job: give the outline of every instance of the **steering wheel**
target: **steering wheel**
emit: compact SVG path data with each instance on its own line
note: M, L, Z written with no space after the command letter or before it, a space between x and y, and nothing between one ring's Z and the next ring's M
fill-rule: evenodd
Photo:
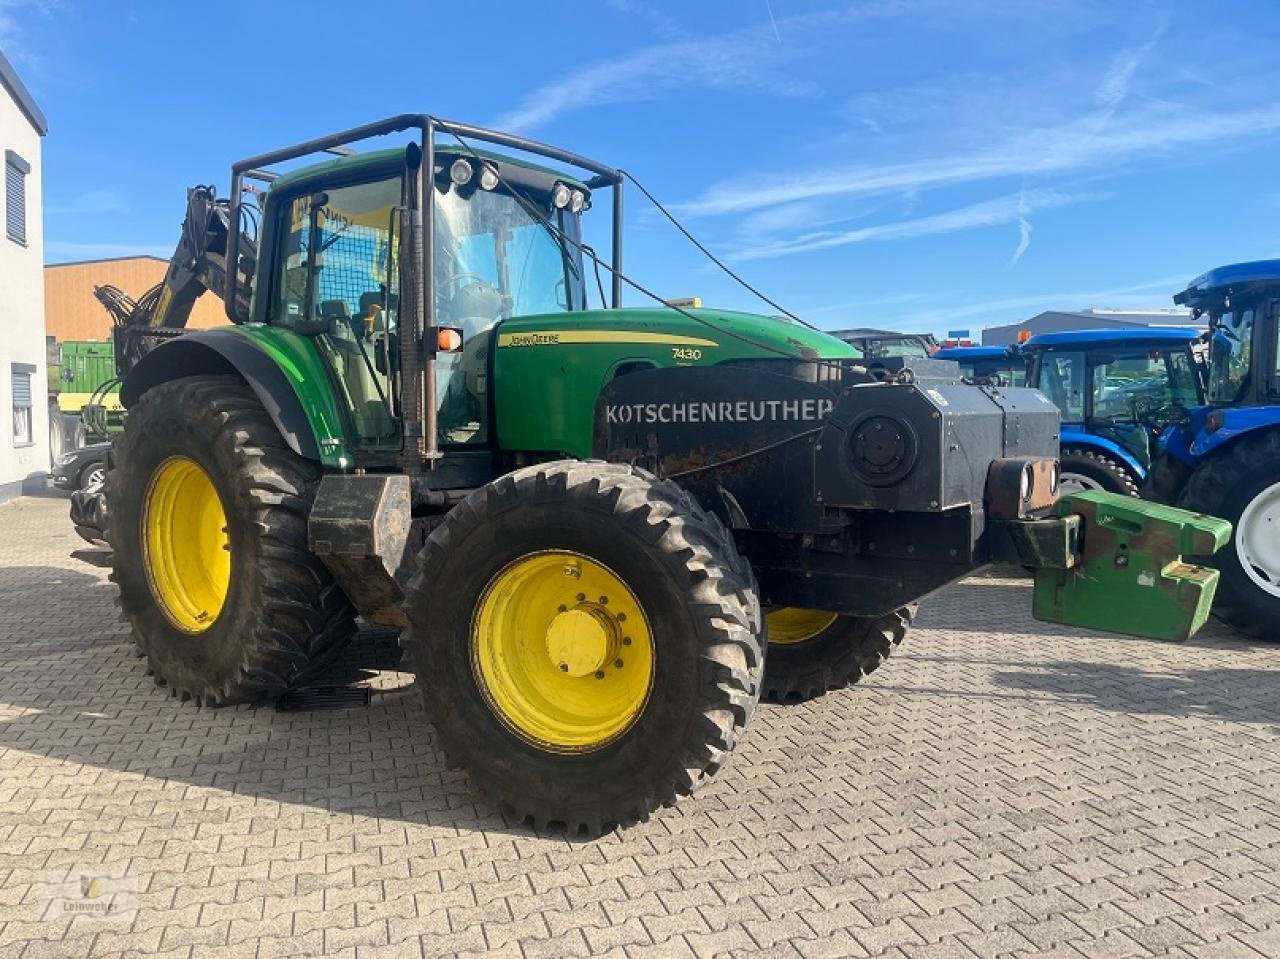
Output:
M1160 432L1171 420L1173 403L1158 401L1150 396L1134 395L1129 398L1129 406L1135 421L1156 433Z

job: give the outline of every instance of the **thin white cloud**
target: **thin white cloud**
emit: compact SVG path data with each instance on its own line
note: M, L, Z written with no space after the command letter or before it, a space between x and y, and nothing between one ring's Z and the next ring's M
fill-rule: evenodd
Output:
M663 42L646 46L624 56L595 62L530 91L515 109L493 121L496 128L527 131L540 127L569 111L602 104L651 99L674 88L694 87L743 90L787 97L813 95L820 91L816 84L773 70L785 56L781 53L768 26L755 26L719 36Z
M722 89L787 97L810 96L823 92L817 83L801 78L795 66L848 39L847 26L895 20L940 24L979 11L991 16L1024 17L1027 12L1016 4L992 8L989 3L958 4L953 0L866 0L833 9L764 21L718 35L675 39L647 46L619 56L591 63L531 90L515 108L493 122L496 127L527 131L545 124L570 111L603 104L654 99L675 90ZM656 24L651 9L639 0L609 0L614 9L639 15ZM1050 9L1058 9L1065 0L1043 0Z
M57 4L59 0L0 0L0 47L11 61L19 64L34 62L37 58L29 43L29 34L33 25L32 14L48 15Z
M1095 92L1095 100L1101 107L1114 107L1120 104L1128 94L1130 84L1139 67L1147 60L1167 27L1167 18L1162 20L1149 40L1137 48L1123 52L1114 59Z
M676 21L642 0L606 0L608 6L618 12L636 17L648 25L652 32L659 37L674 38L681 36L684 32Z
M1244 108L1195 110L1174 105L1156 104L1103 119L1096 112L1058 125L1032 130L992 147L963 155L928 159L912 162L847 167L839 170L817 169L801 175L763 176L725 181L710 188L695 200L678 208L684 212L705 215L741 213L801 200L842 196L867 196L991 180L1004 177L1031 176L1081 171L1101 167L1112 168L1121 162L1155 153L1170 153L1207 144L1224 145L1245 136L1255 137L1280 130L1280 105L1274 103Z
M105 243L70 241L48 240L44 243L44 255L46 263L70 262L74 261L148 255L167 259L173 252L173 245L153 244Z
M1031 206L1027 199L1025 185L1019 194L1018 212L1019 242L1009 261L1010 266L1016 265L1029 248L1033 229L1028 217L1031 211Z
M979 317L993 325L1008 322L1018 316L1028 316L1045 309L1078 310L1095 308L1104 309L1159 309L1172 308L1172 294L1183 287L1194 274L1191 269L1179 274L1172 274L1120 287L1050 292L1011 297L1000 297L978 302L957 302L954 296L939 295L938 299L946 302L934 309L913 311L893 321L904 327L926 327Z
M822 231L745 247L730 254L730 258L738 260L768 259L800 253L806 253L872 241L895 240L945 234L1016 222L1030 213L1100 199L1102 195L1094 193L1074 193L1055 190L1037 190L995 198L933 215L868 226L853 230L840 232Z

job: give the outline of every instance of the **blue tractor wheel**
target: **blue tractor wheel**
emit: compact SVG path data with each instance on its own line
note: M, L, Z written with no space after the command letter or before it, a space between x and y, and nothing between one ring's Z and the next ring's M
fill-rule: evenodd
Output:
M1139 480L1124 464L1099 451L1074 447L1064 447L1060 453L1060 474L1061 490L1063 494L1093 489L1132 496L1139 496Z
M1266 640L1280 642L1280 430L1242 438L1201 463L1189 480L1177 505L1230 520L1233 524L1232 543L1211 559L1201 560L1220 569L1222 574L1215 604L1216 614L1244 633Z

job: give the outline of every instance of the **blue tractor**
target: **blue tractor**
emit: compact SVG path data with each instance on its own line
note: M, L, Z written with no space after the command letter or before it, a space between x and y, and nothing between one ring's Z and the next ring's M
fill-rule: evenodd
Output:
M1059 407L1062 417L1060 443L1061 481L1064 493L1093 488L1136 496L1151 467L1161 433L1183 410L1203 402L1203 384L1194 348L1200 334L1193 328L1169 327L1071 331L1040 334L1023 343L1022 353L1027 365L1027 385L1037 388Z
M1186 305L1208 322L1207 402L1181 412L1161 438L1161 451L1144 492L1150 497L1231 520L1234 527L1231 544L1210 562L1221 570L1216 612L1239 629L1264 639L1280 640L1280 259L1228 265L1205 273L1174 297L1175 303Z
M1012 346L957 346L940 348L932 354L935 359L955 360L959 365L963 376L971 380L999 386L1026 386L1026 363L1017 348Z

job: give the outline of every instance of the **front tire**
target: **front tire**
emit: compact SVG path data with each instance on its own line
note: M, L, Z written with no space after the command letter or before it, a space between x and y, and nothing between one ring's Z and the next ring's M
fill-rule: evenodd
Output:
M105 487L107 536L122 610L132 626L134 639L157 681L182 698L208 705L273 700L329 663L355 633L353 608L324 566L307 549L307 520L320 468L290 451L253 391L236 376L181 378L150 389L131 410L127 428L118 440Z
M722 766L738 740L758 702L764 650L754 580L720 521L691 502L678 486L621 464L558 462L520 469L471 494L432 534L422 552L404 604L410 626L402 641L411 657L428 714L450 764L465 768L478 788L538 828L556 824L588 836L647 817L652 810L696 789Z
M1200 465L1192 475L1177 505L1232 521L1231 542L1213 556L1200 560L1222 571L1215 601L1215 613L1243 633L1268 641L1280 641L1280 431L1258 436L1245 436Z
M864 618L790 607L776 608L766 615L769 642L763 696L767 701L784 704L803 702L855 683L878 668L904 639L916 611L915 605L902 608L880 617Z

